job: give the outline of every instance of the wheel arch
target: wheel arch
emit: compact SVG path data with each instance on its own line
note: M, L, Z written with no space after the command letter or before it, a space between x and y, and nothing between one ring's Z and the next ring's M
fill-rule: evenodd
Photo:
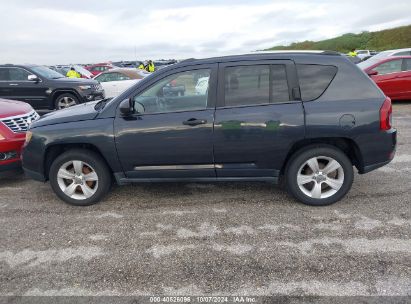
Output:
M353 165L354 165L360 172L363 166L363 162L359 148L355 141L349 138L331 137L326 137L322 138L314 138L304 139L297 142L293 144L288 153L281 169L280 174L283 175L291 158L299 151L309 146L314 145L326 145L335 147L341 150L350 160Z
M87 143L76 143L74 144L58 144L52 145L47 147L44 156L44 175L47 181L49 177L50 168L53 162L58 156L67 151L75 149L89 150L94 152L98 154L102 158L109 169L111 174L113 174L113 170L108 161L101 152L95 145Z
M54 110L56 99L63 94L69 93L67 94L72 94L77 98L80 103L82 103L83 100L80 94L74 89L55 89L51 94L50 102L49 106L53 108Z

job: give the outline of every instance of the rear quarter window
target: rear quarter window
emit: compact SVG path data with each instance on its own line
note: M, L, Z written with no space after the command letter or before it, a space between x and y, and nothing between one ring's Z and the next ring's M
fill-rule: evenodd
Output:
M301 93L301 97L303 101L309 101L314 100L318 98L323 94L330 84L334 78L337 72L337 67L328 65L297 64L297 73L298 75Z

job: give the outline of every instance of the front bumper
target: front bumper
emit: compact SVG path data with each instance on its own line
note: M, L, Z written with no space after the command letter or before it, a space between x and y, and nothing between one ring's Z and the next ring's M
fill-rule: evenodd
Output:
M42 182L46 182L47 179L46 178L44 175L38 172L30 170L24 167L23 168L25 175L26 176L34 180Z
M104 90L100 90L96 91L92 91L92 92L87 94L83 96L83 101L86 102L98 100L104 99L105 98L105 94Z
M1 133L6 135L4 139L0 141L0 171L5 171L21 167L20 157L23 144L25 140L25 133L14 133L3 128Z

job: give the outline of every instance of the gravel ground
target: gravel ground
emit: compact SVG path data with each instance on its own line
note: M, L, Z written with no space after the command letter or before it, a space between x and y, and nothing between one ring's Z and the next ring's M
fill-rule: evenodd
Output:
M185 295L411 295L411 102L394 104L394 122L399 131L398 152L393 162L385 167L365 175L356 175L353 188L346 198L335 205L319 208L304 206L290 199L282 189L265 183L248 184L232 183L216 184L161 184L115 187L105 201L97 205L83 208L69 206L58 200L48 185L10 174L0 177L0 295L152 295L156 294Z

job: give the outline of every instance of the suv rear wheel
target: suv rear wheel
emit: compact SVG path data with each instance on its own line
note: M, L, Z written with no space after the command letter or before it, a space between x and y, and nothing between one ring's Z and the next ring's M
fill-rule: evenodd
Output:
M86 206L94 204L100 201L109 190L111 183L111 174L104 160L96 153L92 151L79 149L67 151L55 159L51 166L49 176L51 186L58 197L67 203L78 206Z
M79 100L78 99L75 95L69 93L65 93L58 96L55 101L55 109L58 110L66 108L79 104Z
M323 206L332 204L338 201L344 197L350 189L353 181L353 167L351 162L348 158L342 151L335 147L327 145L314 146L310 146L298 152L292 157L286 170L286 183L287 189L291 195L304 204L315 206Z

